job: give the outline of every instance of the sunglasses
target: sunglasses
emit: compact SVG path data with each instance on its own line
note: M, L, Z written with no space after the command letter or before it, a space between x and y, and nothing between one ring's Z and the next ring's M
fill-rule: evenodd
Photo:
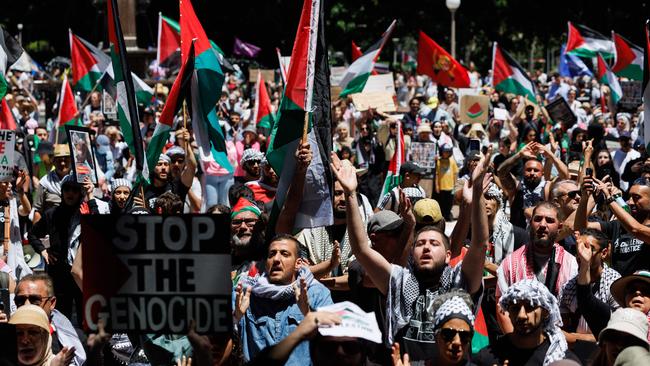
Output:
M23 306L28 299L30 304L40 306L43 301L46 301L54 297L52 296L43 297L39 295L18 295L14 297L14 301L17 307Z
M518 313L522 306L524 307L527 313L535 311L537 307L532 305L528 302L521 302L517 303L513 303L511 304L507 307L507 311L512 314Z
M439 331L440 336L442 337L445 342L451 342L455 339L456 335L458 335L462 344L468 344L471 340L474 333L470 330L462 330L451 328L441 328Z
M563 196L565 195L569 197L570 199L574 199L581 194L580 190L573 190L575 191L570 191L563 194Z
M249 218L247 219L233 219L231 222L232 226L237 227L241 226L244 222L248 227L251 227L255 225L257 223L258 219L256 218Z

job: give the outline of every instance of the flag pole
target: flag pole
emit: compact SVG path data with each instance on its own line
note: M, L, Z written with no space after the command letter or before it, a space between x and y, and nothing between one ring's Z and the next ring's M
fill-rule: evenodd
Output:
M303 144L307 143L308 126L309 118L309 111L305 111L304 121L302 138L301 140L301 144Z
M187 129L187 119L186 104L186 100L184 100L183 103L183 125L184 129Z

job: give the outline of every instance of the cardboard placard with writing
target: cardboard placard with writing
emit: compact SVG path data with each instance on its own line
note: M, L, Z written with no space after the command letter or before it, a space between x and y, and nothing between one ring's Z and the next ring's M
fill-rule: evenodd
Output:
M460 99L460 117L461 123L480 123L484 125L487 124L489 115L489 97L482 95L463 95Z
M357 110L361 111L365 111L371 108L374 108L379 111L384 112L394 112L397 110L394 99L392 94L388 92L367 92L361 93L352 94L351 96Z
M556 123L562 122L566 124L566 126L570 127L577 123L577 118L564 98L559 96L545 106L550 118Z
M252 83L256 83L257 79L258 71L260 71L262 76L266 83L267 82L274 82L275 80L275 70L269 69L249 69L249 82Z
M232 321L231 304L231 257L227 246L217 244L228 242L227 221L226 215L178 215L174 216L144 215L81 215L81 234L83 265L84 327L88 330L96 330L99 318L105 319L109 332L160 333L165 334L187 334L190 320L195 320L197 332L230 334Z
M362 93L377 92L386 92L392 95L396 95L393 74L388 72L387 74L375 75L371 75L365 85Z
M14 177L13 177L15 162L14 164L15 138L15 132L11 130L0 130L0 182L5 182L12 181Z

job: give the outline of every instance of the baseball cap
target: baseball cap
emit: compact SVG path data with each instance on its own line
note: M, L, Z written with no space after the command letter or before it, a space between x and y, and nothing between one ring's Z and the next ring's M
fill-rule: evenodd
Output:
M428 198L424 198L416 202L413 207L413 212L416 219L416 223L421 224L435 224L439 222L443 219L440 207L437 201L433 199Z
M397 229L403 225L403 219L398 216L395 212L388 210L383 210L376 213L369 218L367 226L367 233L375 233L385 231L391 231Z
M401 165L400 170L400 175L404 175L407 173L411 173L416 174L423 175L426 173L426 169L422 167L420 167L417 163L409 161L408 161Z
M628 334L637 338L643 342L647 347L648 343L647 337L648 331L648 321L646 316L641 311L630 308L619 308L611 314L611 316L606 328L601 331L598 338L601 343L606 336L613 331L616 331Z
M650 284L650 271L644 270L639 270L630 275L624 276L620 278L613 282L610 288L610 291L615 300L622 306L626 306L625 303L625 295L627 287L633 282L637 281L641 281Z

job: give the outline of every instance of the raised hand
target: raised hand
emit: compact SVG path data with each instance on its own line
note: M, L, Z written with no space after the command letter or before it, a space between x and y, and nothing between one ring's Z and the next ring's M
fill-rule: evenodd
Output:
M356 170L349 160L340 160L336 154L337 153L332 152L330 166L333 173L341 185L345 193L351 193L356 191L358 185L356 173Z
M70 365L74 357L75 353L75 347L65 347L51 360L50 366L66 366Z
M393 366L410 366L410 362L409 357L407 353L404 354L403 359L401 356L400 347L399 343L394 343L392 347L391 346L392 350L391 357L393 362Z
M486 154L482 156L472 174L471 183L472 187L475 185L479 185L480 188L483 188L483 180L490 167L492 152L492 146L490 145L488 149Z
M581 265L586 265L588 269L593 253L589 244L584 237L581 237L580 233L576 231L575 233L576 241L576 247L578 255L578 259Z
M191 366L192 362L192 358L191 357L187 357L184 355L183 354L182 358L177 359L176 362L176 366Z
M330 271L337 267L340 263L340 261L341 251L339 242L335 240L333 244L330 261Z
M305 171L307 169L313 158L313 155L309 143L306 143L299 145L296 151L295 155L297 162L296 168L301 171Z
M303 315L307 315L310 311L309 300L307 286L306 282L302 277L300 280L300 285L299 289L297 284L293 284L296 301Z
M100 318L97 324L98 332L89 335L87 340L87 344L90 349L99 349L103 347L110 339L111 335L105 332L105 320Z
M236 286L235 311L234 316L236 321L240 320L246 312L250 305L251 287L247 287L245 291L241 283Z
M533 141L524 146L524 147L520 152L521 155L526 158L535 158L536 156L536 145L537 143Z
M410 200L406 195L400 187L399 190L399 196L400 204L399 202L398 212L400 216L406 223L415 225L416 220L412 210L412 204Z
M295 331L303 339L309 339L315 337L319 327L329 327L340 324L342 320L340 316L337 314L329 312L314 312L307 313Z

